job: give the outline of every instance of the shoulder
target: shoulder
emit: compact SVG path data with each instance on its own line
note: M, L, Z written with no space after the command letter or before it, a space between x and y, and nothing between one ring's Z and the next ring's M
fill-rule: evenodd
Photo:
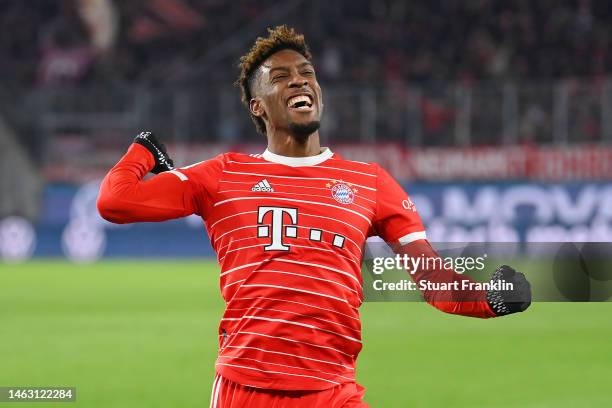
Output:
M179 168L178 170L186 170L201 169L213 167L218 167L223 168L229 163L236 161L244 161L244 157L249 157L245 154L230 152L226 152L217 155L209 159L204 160L188 165Z
M261 154L250 154L234 152L229 152L224 154L227 163L242 163L265 162Z
M376 176L378 172L380 167L377 163L371 162L366 162L346 159L342 156L336 153L322 165L343 169L363 174L370 176Z
M190 178L195 177L196 179L200 176L208 178L212 176L216 177L222 173L227 164L230 159L229 156L232 153L222 153L214 157L191 164L181 167L175 169L174 172L178 172Z
M212 172L216 172L220 173L236 164L249 164L265 162L266 161L262 159L260 154L248 154L233 152L224 152L212 158L176 169L181 172L199 173L203 172L209 174Z

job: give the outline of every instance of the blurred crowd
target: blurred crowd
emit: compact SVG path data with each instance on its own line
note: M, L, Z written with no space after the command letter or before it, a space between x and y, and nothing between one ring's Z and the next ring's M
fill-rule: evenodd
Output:
M175 66L179 69L188 65L203 52L224 36L229 35L262 11L266 2L245 1L229 2L218 0L40 0L25 2L12 0L0 2L0 22L3 27L13 27L9 35L3 35L0 39L0 54L5 62L0 66L2 78L26 85L47 85L112 81L149 82L157 80L154 73L162 67L164 72Z
M5 35L0 36L0 81L41 86L63 83L120 82L157 83L167 80L170 71L173 78L207 75L211 70L197 71L209 54L227 39L237 38L237 45L220 63L235 65L238 57L250 44L239 41L239 34L252 23L283 9L276 17L306 33L323 80L373 82L401 80L414 81L545 78L601 76L612 71L612 9L605 0L470 0L464 1L430 0L421 1L383 0L292 1L250 0L46 0L26 1L8 0L0 2L0 19ZM233 79L237 71L225 66L214 75ZM264 34L259 28L253 34Z
M6 121L33 158L51 163L87 161L90 157L66 152L108 149L110 159L136 130L152 129L179 144L219 142L229 143L260 142L232 84L238 74L237 60L269 26L285 23L304 33L313 53L317 74L325 92L326 105L322 133L329 143L399 143L412 146L451 146L593 142L612 139L612 12L606 0L333 0L39 0L32 1L0 0L0 19L5 35L0 36L0 119ZM86 162L73 166L81 174Z
M346 68L353 78L373 79L377 78L419 80L453 79L464 80L496 78L555 78L569 76L591 76L604 74L612 69L612 55L610 45L612 15L606 1L573 0L473 0L461 1L430 0L413 2L393 1L357 2L353 8L342 2L329 2L324 14L329 23L322 25L329 30L319 40L333 39L333 43L322 48L323 55L338 53L339 66L346 62Z
M321 132L324 142L373 154L404 151L396 147L455 147L559 145L612 142L612 12L607 0L137 0L0 0L0 142L0 161L8 171L0 172L0 195L23 198L0 207L0 215L22 211L33 216L36 199L31 197L43 181L77 183L99 179L113 164L137 131L154 130L171 147L178 164L193 163L227 150L261 151L266 140L257 134L232 84L238 75L238 59L268 27L285 23L304 33L313 53L317 74L324 90L325 112ZM423 165L437 166L435 161Z

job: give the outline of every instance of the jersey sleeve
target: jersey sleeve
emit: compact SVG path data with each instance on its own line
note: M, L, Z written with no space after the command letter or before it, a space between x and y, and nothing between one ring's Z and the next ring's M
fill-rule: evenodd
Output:
M417 211L409 196L397 182L380 166L376 165L377 173L376 211L373 224L373 235L378 235L389 243L395 243L406 244L421 239L426 239L425 230Z
M216 188L218 178L216 174L221 167L221 161L215 159L185 168L162 173L145 180L145 176L155 165L154 157L147 149L140 145L134 143L117 164L111 169L102 182L97 202L98 209L102 217L114 223L127 223L153 221L162 221L196 214L204 216L206 212L208 199L211 190Z
M226 154L221 154L213 158L191 165L176 169L174 172L181 175L187 182L191 184L193 189L198 192L197 200L198 208L196 213L204 218L208 217L214 203L213 197L218 190L218 186L221 175L225 166Z
M434 262L421 263L418 269L411 271L411 278L421 287L421 283L429 283L445 284L451 289L435 290L425 289L421 291L425 300L437 309L446 313L479 318L497 317L489 305L486 298L487 292L483 290L462 289L464 281L468 285L476 282L466 275L455 272L452 268L445 266L443 262L435 262L440 257L427 240L418 240L405 245L399 245L393 249L398 254L414 258L428 259Z
M418 258L436 260L439 256L426 239L425 230L415 207L407 194L395 180L383 169L378 166L377 197L377 210L373 225L375 233L382 237L393 249L397 254L406 255L412 258ZM473 317L487 318L496 316L486 301L486 291L480 290L423 290L423 296L427 302L443 312ZM455 281L459 288L462 281L474 282L468 277L457 273L452 269L441 266L444 262L427 262L425 266L421 265L418 269L411 272L412 279L419 284L423 281L448 284L451 288Z

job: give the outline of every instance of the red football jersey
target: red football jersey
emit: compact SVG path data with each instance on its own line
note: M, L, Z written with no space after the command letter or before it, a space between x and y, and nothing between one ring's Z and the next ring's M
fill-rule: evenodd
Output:
M409 235L412 239L424 238L424 230L416 211L401 206L407 195L391 177L377 165L343 160L326 148L320 155L303 158L280 157L268 151L262 155L225 154L196 165L177 170L176 174L202 194L196 200L199 213L205 221L211 242L221 266L220 287L227 306L219 328L220 346L217 370L221 375L239 383L268 388L299 389L322 389L355 379L355 360L361 348L361 333L358 309L362 300L361 260L365 239L375 233L392 242Z
M408 243L426 238L423 225L408 196L386 171L376 164L344 160L326 148L317 156L298 158L280 156L267 151L260 155L227 153L210 160L162 174L145 181L143 177L154 165L153 156L142 146L135 144L107 176L102 185L98 205L104 217L114 222L157 221L195 214L202 216L220 265L220 290L227 306L219 326L219 354L215 367L222 376L240 384L272 389L303 390L326 389L342 383L355 381L355 363L362 346L359 307L362 301L361 261L366 237L376 234L388 242ZM488 307L479 305L473 315L491 315Z

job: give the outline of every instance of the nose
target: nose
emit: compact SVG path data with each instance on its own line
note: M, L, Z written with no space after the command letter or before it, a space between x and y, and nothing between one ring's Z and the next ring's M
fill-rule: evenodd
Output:
M307 85L308 84L308 80L297 72L296 72L291 75L291 76L290 80L288 84L289 87L303 87Z

